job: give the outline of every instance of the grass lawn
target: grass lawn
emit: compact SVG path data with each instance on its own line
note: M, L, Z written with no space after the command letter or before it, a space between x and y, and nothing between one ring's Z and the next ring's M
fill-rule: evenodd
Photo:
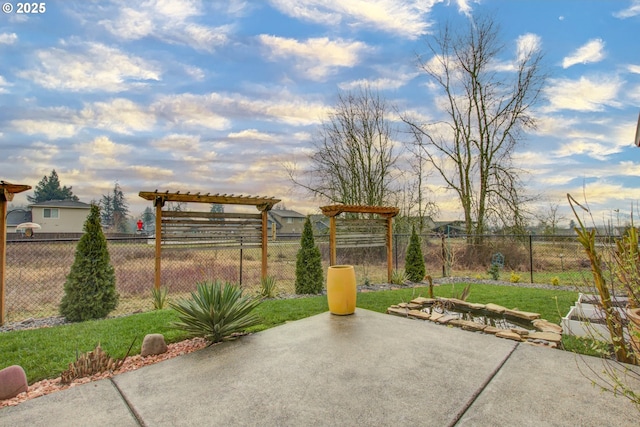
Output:
M30 384L45 378L55 378L75 360L76 354L92 350L98 342L108 354L115 358L123 358L135 338L132 354L139 353L142 340L148 333L162 333L168 343L180 341L187 338L185 332L170 328L170 323L178 318L173 310L160 310L111 319L84 322L48 328L0 333L0 369L15 364L24 367ZM577 292L477 284L473 284L468 301L482 303L492 302L506 307L540 313L543 318L558 324L561 318L576 301ZM284 323L328 311L327 299L323 296L313 297L264 301L256 310L261 320L260 324L250 328L249 332L258 332ZM410 300L416 296L428 296L428 288L409 288L397 290L359 293L357 307L384 313L390 305ZM435 286L434 291L437 296L450 297L462 291L465 284ZM580 349L579 342L574 348Z

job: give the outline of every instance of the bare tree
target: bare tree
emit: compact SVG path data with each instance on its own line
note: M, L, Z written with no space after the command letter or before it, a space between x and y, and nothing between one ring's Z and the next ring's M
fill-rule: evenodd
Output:
M394 132L391 127L387 118L389 108L384 99L368 87L364 87L355 92L339 93L336 108L320 126L314 146L315 150L310 156L310 166L297 178L295 169L287 168L290 179L313 195L332 203L372 205L383 205L389 202L392 194L392 183L397 172L395 168L397 159L392 138Z
M483 234L490 220L515 229L522 228L526 217L523 207L527 200L520 177L521 172L513 166L512 157L516 146L521 139L523 130L533 127L535 123L530 110L538 98L546 77L541 70L542 55L533 37L523 37L519 40L516 60L507 64L498 62L505 47L499 41L499 29L491 17L483 17L469 22L467 28L453 29L449 23L436 35L427 41L429 56L426 60L418 57L420 70L425 73L439 93L434 99L439 110L444 113L445 120L421 124L407 114L402 118L419 141L422 136L426 142L419 148L450 189L456 192L463 210L467 233Z
M559 223L568 219L560 213L560 205L556 203L549 203L547 210L542 212L538 216L539 223L543 230L544 234L556 235L558 230Z

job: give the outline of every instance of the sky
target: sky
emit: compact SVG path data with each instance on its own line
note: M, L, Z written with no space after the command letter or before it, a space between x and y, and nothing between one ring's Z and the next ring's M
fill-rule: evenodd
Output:
M571 220L566 193L588 203L597 220L626 222L640 200L640 149L633 144L640 107L640 48L637 41L640 24L640 0L455 0L251 0L207 1L191 0L105 1L68 0L39 2L38 14L13 1L5 2L0 17L0 180L34 186L53 169L83 202L95 201L119 184L135 217L151 204L138 196L139 191L182 191L276 197L289 209L313 214L321 203L294 186L287 177L285 164L305 168L321 123L336 104L338 95L368 84L399 112L411 111L428 118L442 117L431 84L417 66L416 57L427 53L426 43L446 21L463 25L476 14L490 14L500 26L504 62L514 61L520 41L530 40L543 52L548 81L532 112L538 127L526 133L514 156L528 191L541 197L532 210L544 214L557 205L560 216ZM426 185L439 209L436 219L451 220L463 218L456 198L435 175L428 176ZM13 205L26 204L28 192L16 195ZM396 149L402 150L402 136L397 136Z

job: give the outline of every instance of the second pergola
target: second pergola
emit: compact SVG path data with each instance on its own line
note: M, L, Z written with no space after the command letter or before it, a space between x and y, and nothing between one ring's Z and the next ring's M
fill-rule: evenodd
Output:
M387 259L387 279L390 283L393 270L392 229L392 220L399 212L398 207L389 207L358 205L341 205L339 204L320 207L322 213L330 219L330 265L336 265L336 251L338 244L337 227L336 218L343 213L366 214L373 214L381 217L384 223L384 237L378 235L366 234L366 237L370 239L382 238L386 247ZM364 225L365 228L372 229L371 225L375 225L376 219L364 219L361 218L353 220L343 220L346 221L354 221L355 226L351 227L348 225L344 228L348 233L349 228L355 229ZM359 233L352 236L357 240L362 240L363 234ZM339 236L343 239L348 238L348 236Z
M245 196L241 195L187 193L173 192L156 192L140 192L139 196L154 203L156 215L155 230L155 275L154 286L157 290L161 285L161 256L163 235L162 231L165 226L171 226L175 229L197 229L203 231L205 235L228 235L233 232L241 235L247 232L256 237L260 244L262 251L261 277L265 278L267 274L267 231L268 211L281 200L270 197ZM244 205L255 206L260 213L254 214L244 213L183 212L167 211L162 209L166 202Z

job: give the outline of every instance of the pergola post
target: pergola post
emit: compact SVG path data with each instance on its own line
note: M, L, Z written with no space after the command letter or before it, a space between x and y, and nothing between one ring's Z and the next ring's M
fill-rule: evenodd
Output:
M159 290L161 286L161 250L162 228L162 208L164 205L164 201L162 197L157 197L154 199L155 211L155 265L154 288L157 290Z
M13 200L14 194L29 190L32 186L13 184L4 181L0 181L0 327L5 323L5 283L6 261L6 249L7 227L6 221L8 210L8 202Z
M365 206L358 205L332 205L320 207L324 215L330 217L330 234L329 238L330 248L330 266L336 265L336 249L337 245L336 232L336 217L343 212L353 213L376 214L386 218L386 239L387 261L388 280L390 283L393 269L392 223L392 218L396 216L399 212L399 208L393 207Z

